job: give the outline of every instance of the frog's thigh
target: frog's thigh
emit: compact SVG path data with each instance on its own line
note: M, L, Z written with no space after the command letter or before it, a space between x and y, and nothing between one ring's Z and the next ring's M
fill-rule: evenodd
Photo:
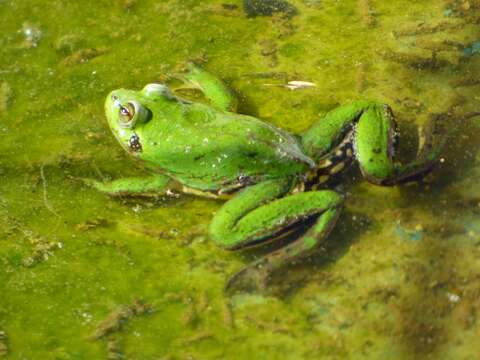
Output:
M342 202L341 196L333 191L319 191L312 192L300 193L283 197L278 193L275 199L271 195L266 197L258 196L257 201L257 206L253 207L243 203L242 198L247 196L241 193L238 197L233 199L222 208L212 221L210 230L213 240L223 247L230 249L236 249L251 246L276 236L289 227L315 215L321 215L314 228L320 226L321 218L324 214L330 218L329 210L337 210ZM317 239L305 237L307 247L315 245ZM230 204L233 200L237 203Z

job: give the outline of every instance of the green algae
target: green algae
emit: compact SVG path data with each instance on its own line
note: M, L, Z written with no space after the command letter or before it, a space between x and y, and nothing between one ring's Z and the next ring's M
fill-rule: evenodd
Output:
M122 354L129 359L194 359L247 358L264 359L345 358L474 358L478 352L479 233L479 121L473 118L462 120L462 114L479 110L478 79L480 55L464 56L464 50L478 41L478 2L441 1L437 2L321 1L290 1L299 11L291 20L279 16L248 18L242 12L242 2L204 1L83 1L0 1L1 30L0 39L0 133L0 302L1 356L10 359L100 359ZM384 189L359 181L359 174L353 170L346 175L347 209L319 255L276 278L267 294L242 294L226 299L222 288L227 277L262 251L237 254L218 249L206 238L206 227L222 203L183 195L178 199L109 199L84 186L80 178L114 178L146 172L143 167L127 157L110 134L103 113L103 98L113 87L140 88L147 83L162 80L175 66L191 59L204 61L207 69L225 79L240 96L240 112L252 114L297 133L307 128L325 111L353 99L369 98L390 103L398 115L402 137L401 150L411 154L416 145L411 125L421 124L432 114L443 114L452 135L443 162L426 184ZM91 335L120 306L133 303L141 298L155 310L147 316L128 317L111 342L91 340ZM318 86L291 92L283 85L292 80L313 82ZM422 240L410 241L397 234L399 225L408 233L421 232Z

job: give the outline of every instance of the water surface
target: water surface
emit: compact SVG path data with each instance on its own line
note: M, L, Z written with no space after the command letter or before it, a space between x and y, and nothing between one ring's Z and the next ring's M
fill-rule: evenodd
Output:
M8 359L168 359L285 359L347 359L475 359L479 352L478 335L480 249L479 120L463 116L480 109L479 1L338 1L290 0L298 11L294 17L273 16L246 18L241 1L153 0L80 1L0 0L0 355ZM79 178L110 179L147 172L141 165L128 158L109 131L103 112L104 96L115 87L140 88L147 83L163 80L177 65L193 59L226 81L241 97L240 112L251 114L296 133L304 130L329 109L355 99L374 99L391 104L397 115L401 134L400 148L407 157L416 154L415 127L434 115L446 122L451 135L443 162L424 184L380 189L361 180L357 171L349 172L342 189L348 196L346 209L324 249L309 261L292 268L264 294L241 294L228 298L223 293L224 279L262 252L229 253L215 247L207 238L206 227L222 202L183 196L178 199L111 199L85 186ZM293 91L282 86L289 80L310 81L317 87Z

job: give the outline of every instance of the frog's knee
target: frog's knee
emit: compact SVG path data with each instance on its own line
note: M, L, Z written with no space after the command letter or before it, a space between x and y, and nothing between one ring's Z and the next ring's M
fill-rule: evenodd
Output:
M239 248L239 243L232 238L232 236L222 232L223 233L210 232L210 238L215 244L217 246L225 250L233 251Z

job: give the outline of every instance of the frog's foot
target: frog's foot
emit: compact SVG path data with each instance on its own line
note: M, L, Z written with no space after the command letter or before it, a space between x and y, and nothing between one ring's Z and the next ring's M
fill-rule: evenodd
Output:
M419 145L416 159L410 163L405 165L395 164L395 169L394 173L387 177L382 179L377 179L381 185L392 185L416 181L420 181L433 170L434 166L441 160L440 154L445 145L447 138L447 132L445 128L444 119L440 116L431 116L425 124L419 127L418 132Z
M360 163L361 170L365 177L373 183L388 186L405 183L413 181L420 181L433 170L434 166L440 161L442 161L441 154L447 139L447 134L445 120L440 116L432 115L427 122L418 128L418 133L419 145L416 158L409 163L403 164L393 163L389 157L389 165L394 167L379 175L371 173L371 169L367 165ZM392 144L394 140L389 137L388 142ZM384 157L384 163L387 163L387 157ZM389 108L387 108L388 113L392 116ZM387 166L382 168L386 170Z

